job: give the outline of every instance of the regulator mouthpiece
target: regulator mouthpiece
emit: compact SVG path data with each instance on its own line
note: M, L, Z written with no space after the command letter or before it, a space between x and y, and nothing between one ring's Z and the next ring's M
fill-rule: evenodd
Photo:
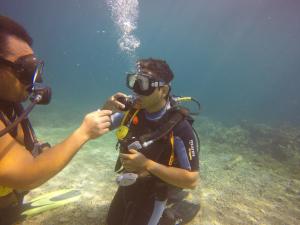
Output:
M32 91L32 96L30 98L31 101L36 103L37 104L46 105L50 103L52 94L51 88L47 86L43 85L34 85Z
M134 107L135 103L135 99L137 99L133 96L131 95L127 97L123 97L123 96L117 98L118 101L125 105L125 108L121 109L121 111L127 111L133 107Z

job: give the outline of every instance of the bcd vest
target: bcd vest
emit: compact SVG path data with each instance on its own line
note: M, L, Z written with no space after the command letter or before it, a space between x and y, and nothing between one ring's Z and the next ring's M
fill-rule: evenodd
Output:
M120 145L120 153L128 153L128 146L135 141L139 141L143 143L152 139L157 139L153 143L146 147L144 147L139 151L149 159L161 164L168 166L176 166L177 163L174 152L174 139L173 128L180 122L186 118L186 114L179 109L169 110L164 114L162 118L156 121L151 121L146 119L144 111L142 110L135 114L133 112L129 112L129 117L133 115L133 118L128 118L127 120L132 122L127 123L128 128L128 132L125 138L119 141ZM114 170L118 171L121 167L119 159Z

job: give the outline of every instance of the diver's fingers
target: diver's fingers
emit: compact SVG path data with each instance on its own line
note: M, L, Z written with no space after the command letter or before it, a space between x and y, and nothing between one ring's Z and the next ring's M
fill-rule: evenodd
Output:
M98 129L102 130L110 127L111 125L111 117L109 116L111 112L112 111L106 110L106 112L101 112L103 111L98 112L98 114L95 118L95 122L97 127L98 127Z
M131 173L134 172L135 172L135 170L129 167L126 168L125 166L126 171Z
M122 103L118 101L115 101L115 105L116 109L120 110L118 109L124 109L125 107L126 106Z
M121 97L125 97L126 99L127 95L126 94L119 92L116 93L110 97L109 97L108 101L114 102L115 101L119 98Z
M129 165L125 162L124 161L123 166L126 170L128 172L134 172L134 169Z
M96 138L109 131L109 127L111 126L110 114L113 113L109 110L99 110L101 111L97 111L87 114L84 119L80 127L81 130L86 134L89 139L93 139Z
M132 159L132 156L130 154L126 154L120 153L121 160L122 158L124 161L127 160Z
M109 122L103 122L105 123L101 123L100 126L100 127L105 129L110 127L111 125L111 123Z
M109 116L99 116L97 119L98 121L103 123L108 122L112 123L111 122L111 117Z
M112 96L114 100L115 99L122 97L125 97L126 99L127 95L126 94L119 92L118 92Z
M97 111L96 119L98 122L99 123L104 123L109 122L111 125L111 115L112 111L108 110L104 110L106 111L104 113L103 110L99 110L101 111Z
M124 99L128 97L128 96L123 93L119 92L117 93L113 96L112 102L113 100L114 106L115 106L117 110L122 109L126 108L125 107L125 106L120 100L121 98Z
M129 149L129 152L133 154L137 153L139 152L134 149Z
M125 105L118 100L118 98L123 97L121 98L126 98L126 96L122 94L123 95L112 96L106 103L106 108L107 108L111 109L115 111L119 111L121 109L125 108Z
M124 166L128 167L129 161L128 159L123 159L122 162L123 166Z
M97 112L99 116L108 116L112 115L112 111L110 110L102 110L98 109Z

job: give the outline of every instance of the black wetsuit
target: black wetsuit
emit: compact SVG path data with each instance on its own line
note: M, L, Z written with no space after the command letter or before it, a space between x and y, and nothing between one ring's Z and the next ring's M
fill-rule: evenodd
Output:
M167 184L155 176L151 176L143 179L137 179L137 182L132 185L124 187L120 186L117 191L111 204L107 219L107 225L147 225L152 215L154 208L155 201L166 201L168 198L168 191L174 187ZM189 170L190 171L199 171L198 144L192 126L187 120L183 120L173 128L173 133L175 140L175 159L172 166ZM170 142L170 138L166 136L150 147L143 152L142 152L146 157L164 165L168 165L171 149ZM150 130L155 130L160 124L161 117L157 120L152 120L148 118L144 111L138 113L139 125L136 127L131 126L129 130L133 130L134 135L141 135ZM163 149L157 158L155 155L157 149Z

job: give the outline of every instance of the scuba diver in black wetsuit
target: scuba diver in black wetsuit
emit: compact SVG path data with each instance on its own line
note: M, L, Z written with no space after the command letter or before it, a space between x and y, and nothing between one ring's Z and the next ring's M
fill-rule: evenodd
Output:
M50 88L40 85L41 81L43 62L37 59L31 47L32 40L23 27L9 18L0 15L0 224L10 225L14 223L18 220L23 207L22 201L26 190L32 189L44 183L64 168L81 147L85 143L90 140L96 138L109 131L111 110L98 110L86 115L80 127L73 132L70 136L60 143L53 147L39 142L36 137L27 116L35 104L48 104L51 98L51 93ZM31 102L26 110L24 110L21 103L30 97Z
M167 205L172 199L171 193L176 193L180 195L180 189L194 189L199 181L199 160L198 155L199 143L190 122L191 118L188 111L176 104L177 99L170 96L170 83L173 78L173 73L165 61L151 58L138 60L136 66L137 72L127 75L127 86L135 92L135 99L131 106L127 107L130 100L125 94L118 93L111 97L102 108L116 111L122 110L127 112L117 112L112 115L112 125L110 129L118 128L116 133L119 145L120 153L115 170L122 173L116 178L119 187L110 206L107 218L107 225L132 225L183 224L193 218L177 215L175 211L172 218L164 212ZM193 205L190 215L195 216L199 209L199 205ZM187 203L186 210L191 206ZM119 103L119 109L115 107ZM179 201L183 200L179 196ZM181 219L183 223L178 223Z

